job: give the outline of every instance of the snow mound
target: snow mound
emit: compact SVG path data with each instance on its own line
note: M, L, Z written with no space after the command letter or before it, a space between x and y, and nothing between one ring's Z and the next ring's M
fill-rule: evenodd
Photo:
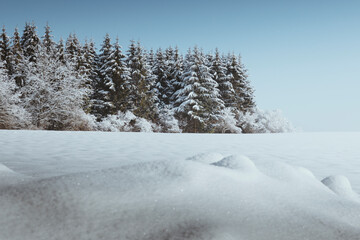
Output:
M353 190L349 180L345 176L339 175L334 175L336 176L331 176L324 178L321 182L330 189L336 194L342 197L352 200L360 201L358 194L356 194Z
M222 154L214 152L210 152L212 153L204 153L198 154L194 156L188 158L185 160L189 160L203 163L207 164L211 164L217 162L225 157Z
M0 163L0 174L7 173L14 173L14 171L4 165Z
M240 170L246 172L256 172L258 171L254 163L247 157L245 156L233 155L224 158L217 162L213 163L212 164L212 165L222 167L238 170Z
M239 155L225 157L218 153L207 153L186 159L151 160L145 159L141 162L127 161L127 165L105 169L36 179L2 187L0 193L0 239L13 240L36 240L119 240L229 240L242 239L263 240L274 239L278 240L301 239L316 240L320 239L333 240L358 240L360 233L360 204L341 198L334 198L334 194L312 175L308 170L284 164L263 165L256 161L256 165L249 158ZM283 177L275 178L281 172Z
M271 161L266 164L266 167L263 166L261 170L268 176L272 178L276 179L280 181L295 182L302 181L300 182L305 183L314 184L315 183L321 186L323 186L321 184L311 171L303 167L295 166L290 165L282 162L276 161Z

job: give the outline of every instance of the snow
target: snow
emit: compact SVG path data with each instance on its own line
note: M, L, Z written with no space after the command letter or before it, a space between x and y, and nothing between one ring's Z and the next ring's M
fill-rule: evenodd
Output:
M71 239L82 240L143 239L150 240L205 239L224 240L231 239L276 240L305 239L335 239L358 240L360 235L360 206L358 195L360 185L359 164L360 150L357 146L360 139L360 133L312 133L251 135L122 133L87 132L13 131L0 131L0 239L15 240L33 240ZM20 181L6 181L9 174Z
M0 174L9 173L13 173L13 171L7 167L2 164L0 164Z
M336 176L329 176L322 180L322 183L330 189L335 193L342 197L347 198L351 200L358 201L360 201L358 194L353 191L351 185L349 181L345 176L338 175Z

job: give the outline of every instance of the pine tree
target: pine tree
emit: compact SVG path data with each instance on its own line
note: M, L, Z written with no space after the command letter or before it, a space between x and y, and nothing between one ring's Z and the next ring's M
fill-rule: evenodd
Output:
M26 23L24 31L20 42L24 57L28 58L30 62L36 62L36 52L39 51L40 44L40 40L38 36L37 37L36 27L33 22L32 24Z
M82 48L80 43L76 35L74 34L70 34L66 42L65 47L65 57L67 60L68 61L72 61L75 66L75 69L78 70L81 68L82 60Z
M95 53L94 45L92 41L88 44L87 40L81 50L80 62L79 62L78 66L79 68L77 72L84 78L83 85L82 87L88 90L84 100L84 104L83 108L86 113L90 113L91 112L92 104L92 98L94 90L93 85L94 77L96 69L96 65L94 64L96 52Z
M13 72L13 68L11 62L11 57L10 41L8 36L7 36L5 27L3 26L1 35L0 36L0 61L2 61L4 66L7 70L7 74L10 76L11 76Z
M164 54L165 62L165 75L166 77L164 83L165 81L164 97L165 95L164 102L165 104L170 106L173 104L172 99L172 97L175 91L175 87L172 82L172 81L175 77L174 75L176 72L175 66L176 62L175 57L175 52L171 46L165 50L165 56Z
M12 78L13 78L16 83L17 87L21 87L25 85L24 77L25 78L23 71L24 67L23 63L24 59L23 52L21 46L21 39L17 28L15 28L14 35L12 39L11 53L11 64L13 68Z
M50 26L47 24L45 27L45 32L44 36L42 36L43 41L42 42L42 46L46 49L47 53L51 55L55 55L56 51L56 47L54 42L53 40L53 36L51 34Z
M158 111L156 103L157 101L154 87L155 81L154 77L151 73L151 69L147 64L143 49L140 44L141 43L136 44L132 41L128 51L127 63L130 70L131 81L127 87L130 91L127 103L129 104L126 109L132 111L136 116L144 118L150 120L155 121L157 117Z
M211 72L214 78L214 79L218 84L218 88L220 92L221 96L221 99L224 101L225 107L232 107L234 103L235 96L235 92L231 83L229 80L230 80L229 76L227 74L227 69L224 62L220 56L218 49L215 50L215 55L212 59L211 66Z
M146 56L146 60L150 68L153 70L153 69L155 66L155 55L153 49L149 49L151 50L148 52Z
M233 87L235 94L234 93L233 107L239 111L245 113L251 111L255 106L254 98L253 93L254 92L251 86L247 76L246 71L241 63L241 59L232 54L232 55L228 56L227 69L227 74L230 81Z
M119 111L126 111L126 101L129 94L129 89L125 86L129 85L129 81L131 81L130 72L129 68L126 65L125 60L125 56L122 52L121 47L117 38L108 60L108 71L110 70L109 74L111 78L111 83L110 81L106 83L110 88L109 96L114 108L113 114Z
M183 77L182 79L183 73L183 64L184 64L182 55L179 52L178 48L176 47L174 52L173 59L173 66L170 70L169 74L170 84L172 92L170 94L170 105L173 106L176 100L176 96L175 93L182 88L183 84Z
M189 49L189 51L186 58L183 79L183 87L176 92L177 98L176 102L177 106L176 110L181 120L186 121L185 132L209 132L213 131L213 124L218 120L220 112L223 108L224 104L220 98L220 94L217 88L218 84L213 80L209 69L205 64L205 58L201 52L195 47L192 53Z
M162 107L162 105L167 105L169 102L169 97L167 92L169 83L167 81L167 69L165 56L164 56L161 48L157 50L154 65L152 71L156 78L155 82L156 82L155 86L159 101L159 103Z
M105 117L111 112L114 107L113 103L111 102L110 95L110 88L112 87L111 70L108 66L112 60L110 57L112 49L112 46L110 37L107 33L102 44L100 51L99 60L99 76L97 84L97 94L96 92L97 98L96 110L98 116Z
M65 64L65 58L64 47L64 43L62 38L61 37L59 41L56 45L55 47L56 55L55 53L56 58L60 60L61 62Z

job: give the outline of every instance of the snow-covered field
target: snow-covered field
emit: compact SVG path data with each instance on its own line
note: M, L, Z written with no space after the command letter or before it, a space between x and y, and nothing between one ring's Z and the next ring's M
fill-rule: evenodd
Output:
M360 177L360 133L312 133L245 135L224 135L84 132L7 131L0 131L0 240L73 240L89 240L93 239L116 240L136 239L157 240L202 239L207 240L250 240L333 239L360 240Z

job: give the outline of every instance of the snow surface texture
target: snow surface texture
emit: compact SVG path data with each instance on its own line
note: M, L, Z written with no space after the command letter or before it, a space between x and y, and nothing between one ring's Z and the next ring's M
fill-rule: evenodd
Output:
M54 239L69 240L96 240L134 239L159 240L200 239L209 240L327 239L359 240L360 234L360 200L347 178L336 174L352 175L357 190L359 181L349 170L357 171L360 150L354 146L359 142L360 134L284 134L262 135L211 135L71 132L0 131L0 232L0 239L13 240L50 240ZM324 178L322 172L327 172L333 176ZM294 167L299 164L306 167Z

